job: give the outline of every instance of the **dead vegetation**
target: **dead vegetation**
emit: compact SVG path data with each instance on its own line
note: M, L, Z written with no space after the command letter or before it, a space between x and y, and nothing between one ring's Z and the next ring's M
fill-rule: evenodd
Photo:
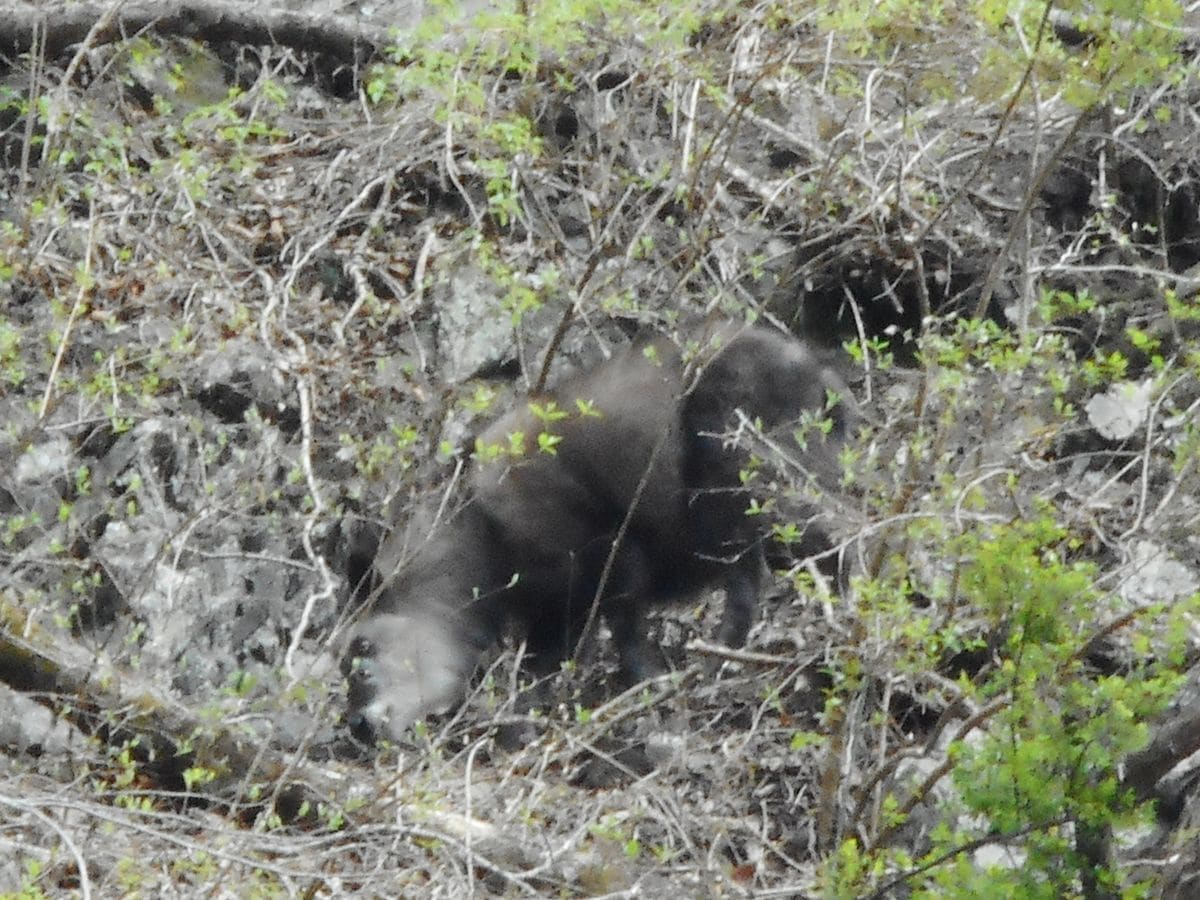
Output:
M1070 732L1073 723L1137 701L1111 685L1189 669L1197 575L1197 220L1194 21L1183 20L1178 76L1082 109L1067 102L1050 66L1006 73L988 62L1003 46L968 18L874 25L875 50L814 11L723 5L678 22L682 41L601 19L572 44L546 23L517 34L541 48L536 65L464 27L369 68L326 47L192 43L168 26L140 36L88 27L84 45L11 60L0 148L6 164L0 240L0 530L1 710L0 889L21 896L251 896L903 896L961 859L1020 873L1032 858L1029 835L1059 835L1084 874L1044 874L1069 893L1105 896L1085 873L1110 862L1119 880L1148 879L1162 896L1190 896L1197 852L1188 768L1196 706L1186 690L1155 727L1158 739L1125 765L1120 739ZM863 580L845 599L831 597L800 562L781 579L745 651L714 649L708 597L661 617L658 634L676 673L622 693L611 686L608 653L561 676L555 709L521 712L513 646L498 654L463 707L378 757L360 758L339 727L338 649L356 537L404 516L427 492L454 489L472 434L529 387L606 354L632 326L667 328L750 309L826 345L858 348L856 391L870 421L845 490L819 499ZM1052 813L1015 826L966 812L958 753L1035 716L1019 686L995 687L1007 661L1031 667L1043 644L1059 647L1035 693L1073 685L1106 701L1091 712L1052 692L1070 748L1111 748L1102 763L1079 749L1083 789L1110 780L1161 806L1158 820L1122 808L1111 834L1089 835L1068 787ZM980 559L1026 559L993 530L1045 516L1062 528L1029 551L1031 625L1000 606ZM783 460L766 461L781 501L808 489ZM1017 657L1007 643L1024 626L1041 636ZM1038 596L1061 604L1063 623L1038 617ZM879 865L856 872L849 847ZM961 325L971 313L997 327Z

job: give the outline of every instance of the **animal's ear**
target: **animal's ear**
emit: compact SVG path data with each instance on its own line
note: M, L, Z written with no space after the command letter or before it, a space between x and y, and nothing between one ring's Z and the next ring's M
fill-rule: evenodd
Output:
M351 659L356 658L369 658L375 655L377 651L374 643L364 635L359 634L352 639L347 650L347 657Z
M364 660L370 660L377 654L376 644L364 635L358 634L351 639L340 659L340 669L343 677L351 677L361 669Z
M350 609L356 610L366 603L378 583L374 567L374 562L381 541L382 531L379 526L366 520L348 516L341 524L344 568L347 587L346 602Z
M638 338L646 333L646 327L644 323L639 320L634 318L617 315L610 319L627 339L634 340Z

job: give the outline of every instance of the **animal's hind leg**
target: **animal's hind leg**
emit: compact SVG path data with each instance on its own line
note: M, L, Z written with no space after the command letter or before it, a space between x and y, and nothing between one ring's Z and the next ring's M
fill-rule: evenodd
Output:
M722 619L717 639L728 647L741 647L745 642L752 624L763 589L766 571L766 562L760 545L756 545L745 553L741 559L730 566L725 576L726 597Z
M795 525L799 530L799 537L785 544L769 541L765 547L769 565L775 569L788 569L798 562L808 559L814 560L817 569L832 591L843 597L847 593L849 571L846 561L819 521L818 511L808 503L792 502L781 506L775 518Z

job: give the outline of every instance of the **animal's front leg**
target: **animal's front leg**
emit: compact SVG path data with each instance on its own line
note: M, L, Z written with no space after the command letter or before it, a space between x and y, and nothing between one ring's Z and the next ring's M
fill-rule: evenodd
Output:
M622 679L631 685L663 673L665 669L661 655L649 640L646 616L652 590L651 563L646 551L640 544L635 543L622 549L613 566L608 588L604 590L603 609L619 654Z

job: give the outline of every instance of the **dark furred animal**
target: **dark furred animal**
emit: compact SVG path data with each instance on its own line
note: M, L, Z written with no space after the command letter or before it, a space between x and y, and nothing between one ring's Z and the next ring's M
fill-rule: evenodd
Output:
M830 476L836 468L836 452L853 417L853 401L841 380L796 339L766 328L727 325L710 334L688 365L675 345L662 336L636 342L614 358L501 418L481 435L469 481L470 499L450 520L418 544L410 563L393 574L397 550L386 541L376 562L382 581L347 653L351 731L362 740L398 736L415 719L458 699L483 650L511 624L522 631L535 673L551 672L576 649L595 604L611 628L624 675L633 680L653 673L656 654L647 644L645 614L649 608L709 585L725 586L727 597L718 639L731 646L744 644L763 585L763 517L745 515L750 497L739 476L751 457L723 437L740 422L757 420L765 430L791 434L796 419L830 416L835 426L827 437L812 429L805 450L790 442L808 466ZM822 534L805 542L808 549L828 547ZM539 445L538 435L553 435L552 453Z

